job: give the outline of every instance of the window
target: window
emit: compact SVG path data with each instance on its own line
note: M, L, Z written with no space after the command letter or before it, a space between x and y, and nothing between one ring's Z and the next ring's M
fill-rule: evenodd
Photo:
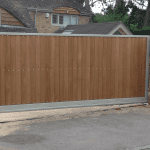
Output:
M53 15L53 24L58 24L58 16L57 15Z
M52 25L61 26L65 26L65 24L70 25L77 25L78 23L78 16L76 15L68 15L62 14L64 15L60 14L52 14L52 18L51 16L52 20L52 24L51 22Z
M59 24L63 24L63 16L59 16Z
M72 14L71 19L71 25L76 25L77 23L77 16L73 16Z

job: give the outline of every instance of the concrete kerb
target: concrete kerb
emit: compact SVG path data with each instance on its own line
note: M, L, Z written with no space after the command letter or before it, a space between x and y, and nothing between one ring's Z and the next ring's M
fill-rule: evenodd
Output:
M121 108L135 107L140 106L145 106L149 104L147 103L136 103L138 104L133 104L115 105L100 106L84 107L72 108L54 109L44 110L28 111L16 112L0 113L0 123L12 122L28 120L44 118L57 115L65 115L81 113L81 114L83 113L99 111L106 111L112 109L121 110Z

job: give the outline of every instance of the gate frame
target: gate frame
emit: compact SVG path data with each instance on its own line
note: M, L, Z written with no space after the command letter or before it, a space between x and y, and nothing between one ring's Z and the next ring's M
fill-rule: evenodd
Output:
M13 35L38 36L54 36L67 37L71 36L76 37L80 36L81 37L137 37L141 38L142 37L147 38L146 58L146 65L145 85L145 97L141 97L123 98L124 100L125 98L125 102L122 102L121 100L122 98L112 99L105 99L89 100L71 101L57 102L41 103L27 104L14 105L10 105L0 106L0 112L11 111L17 111L17 108L19 108L18 111L27 110L31 110L48 109L53 109L60 108L81 107L105 105L120 105L124 104L143 103L148 103L148 84L149 72L149 68L150 42L150 36L142 35L113 35L95 34L66 34L48 33L26 33L0 32L0 35L8 35L6 36ZM29 108L25 109L25 105ZM136 101L137 100L139 101Z

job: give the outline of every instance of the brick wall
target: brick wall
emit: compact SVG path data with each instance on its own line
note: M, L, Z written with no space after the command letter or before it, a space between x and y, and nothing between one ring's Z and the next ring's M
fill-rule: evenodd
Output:
M37 12L36 17L36 27L38 31L38 33L52 33L59 29L61 27L57 26L51 26L51 13L48 18L46 18L45 13L39 12ZM79 18L78 22L80 23L78 24L85 24L89 22L89 17L81 16L77 17ZM34 12L31 12L30 17L31 15L31 17L34 22Z
M89 17L85 16L79 16L79 24L85 24L89 22Z
M37 12L36 17L36 27L38 31L38 33L52 33L57 30L60 28L57 26L51 26L51 15L47 18L46 19L45 13ZM33 20L34 20L34 15L32 12L30 15Z
M34 22L34 12L30 12L30 16Z

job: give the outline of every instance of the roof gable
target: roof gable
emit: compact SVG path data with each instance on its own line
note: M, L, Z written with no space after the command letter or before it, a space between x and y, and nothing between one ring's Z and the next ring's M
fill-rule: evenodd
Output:
M11 14L17 19L25 26L29 28L34 28L34 21L32 20L28 11L27 8L31 8L44 9L49 11L51 10L52 12L55 8L62 7L71 7L79 11L80 13L85 14L92 14L87 9L80 4L74 1L66 0L0 0L0 7L1 7L7 11Z
M54 32L55 33L62 33L66 30L75 30L71 33L74 34L108 34L119 25L123 23L120 21L116 22L112 22L96 23L89 23L82 25L69 25L63 29L60 29Z
M112 35L122 35L118 30Z

